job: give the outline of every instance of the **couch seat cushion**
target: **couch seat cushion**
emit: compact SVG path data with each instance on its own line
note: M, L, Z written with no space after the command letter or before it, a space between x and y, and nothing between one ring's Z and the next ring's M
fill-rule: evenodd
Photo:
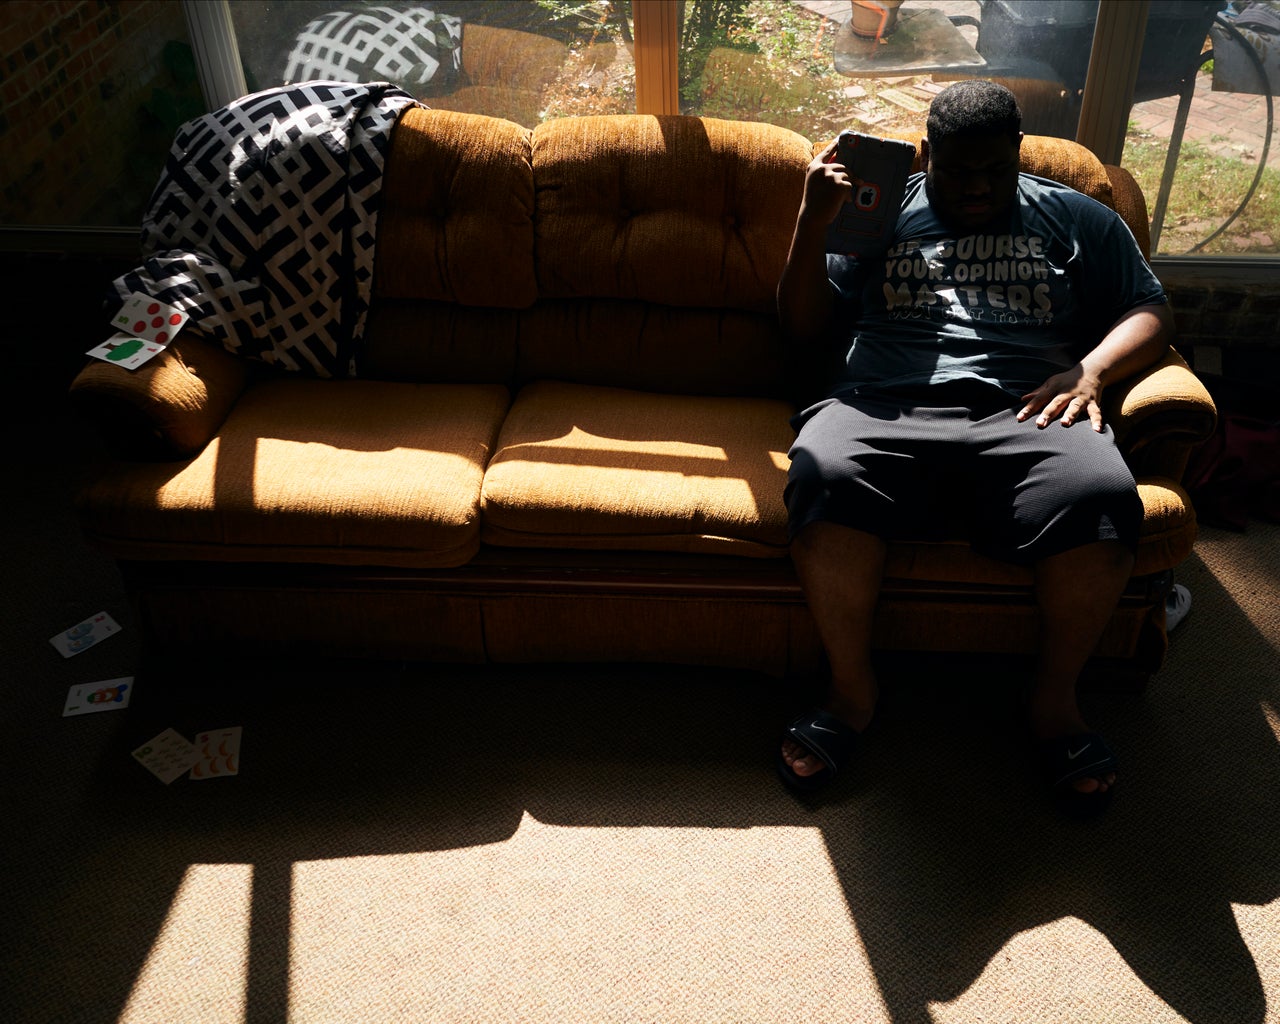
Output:
M793 433L788 422L793 407L778 400L670 395L560 382L537 382L520 391L504 424L484 483L482 540L500 546L650 550L777 556L786 554L786 514L782 499Z
M965 584L999 587L1033 585L1034 575L1031 567L996 560L973 551L966 540L935 542L893 542L889 547L885 571L886 579L916 583ZM1152 575L1174 568L1190 554L1197 532L1197 524L1194 507L1181 486L1165 477L1141 477L1137 482L1144 513L1132 576Z
M217 435L196 458L183 462L116 465L87 483L77 502L87 536L119 558L288 562L434 568L465 563L478 549L480 489L485 465L510 398L505 388L494 385L426 385L355 380L336 381L289 379L256 384L241 397Z

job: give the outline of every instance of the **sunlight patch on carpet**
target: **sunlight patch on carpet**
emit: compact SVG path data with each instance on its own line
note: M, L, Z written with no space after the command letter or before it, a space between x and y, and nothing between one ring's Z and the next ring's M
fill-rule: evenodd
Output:
M975 982L955 1000L928 1004L934 1024L971 1024L976 1021L998 1020L1037 1021L1142 1021L1146 1024L1184 1024L1185 1018L1153 992L1131 969L1104 934L1077 918L1067 917L1018 933L995 954Z
M527 813L510 841L485 847L294 864L289 1008L301 1021L352 1021L397 1019L487 1020L497 1006L512 1021L619 1020L708 1021L837 1019L887 1023L889 1017L819 829L789 826L731 829L672 827L574 827L543 824Z
M1242 938L1252 954L1261 982L1262 991L1268 995L1268 1007L1267 1020L1280 1019L1280 1002L1276 999L1280 991L1280 945L1277 941L1275 923L1280 912L1280 897L1265 904L1232 904L1232 910Z
M1262 702L1261 707L1265 718L1274 735L1280 741L1280 714L1274 706L1267 702Z
M249 935L253 866L246 864L190 864L174 896L165 921L132 988L118 1024L171 1024L178 1021L244 1021L249 959Z

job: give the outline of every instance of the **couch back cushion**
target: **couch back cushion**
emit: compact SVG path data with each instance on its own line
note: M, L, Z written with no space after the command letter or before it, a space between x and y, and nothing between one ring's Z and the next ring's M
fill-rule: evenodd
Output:
M521 315L516 385L547 379L678 394L788 397L798 388L775 315L728 309L671 307L630 300L591 299L587 300L546 300Z
M426 382L469 382L511 384L516 366L517 311L530 307L538 297L534 268L533 189L530 131L510 121L475 114L413 108L404 113L393 132L383 182L383 206L379 221L373 302L366 329L359 369L364 377Z
M1021 150L1021 170L1062 183L1114 209L1111 185L1104 166L1093 152L1074 141L1046 136L1029 135L1024 138Z
M414 108L405 111L393 132L384 175L375 272L375 302L382 298L431 300L487 308L524 308L538 297L534 271L533 184L529 130L507 120L472 114Z
M810 143L794 132L773 125L679 116L616 115L558 119L533 129L537 280L542 297L637 299L666 306L740 309L773 314L777 282L785 261L810 157Z

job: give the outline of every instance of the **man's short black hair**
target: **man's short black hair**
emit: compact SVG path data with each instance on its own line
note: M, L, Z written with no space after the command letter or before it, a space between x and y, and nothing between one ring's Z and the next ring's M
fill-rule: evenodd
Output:
M931 104L927 120L927 134L931 145L935 145L953 135L966 134L1004 134L1016 142L1021 128L1021 111L1013 94L1005 87L988 80L966 80L950 86L936 96Z

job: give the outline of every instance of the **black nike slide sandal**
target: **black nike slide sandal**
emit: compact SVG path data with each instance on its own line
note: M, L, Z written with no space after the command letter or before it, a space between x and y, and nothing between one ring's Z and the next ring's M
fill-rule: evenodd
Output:
M1114 783L1104 791L1081 792L1072 785L1080 779L1089 778L1101 779L1105 775L1118 772L1118 760L1103 738L1095 733L1083 733L1041 741L1038 745L1041 767L1046 784L1059 809L1071 817L1082 818L1094 817L1103 812L1111 802L1115 788Z
M824 710L816 709L794 719L784 732L784 738L790 738L821 759L825 767L812 775L800 777L786 762L780 750L777 757L777 769L782 782L796 791L811 793L826 787L840 770L850 762L860 742L860 734L842 720Z

